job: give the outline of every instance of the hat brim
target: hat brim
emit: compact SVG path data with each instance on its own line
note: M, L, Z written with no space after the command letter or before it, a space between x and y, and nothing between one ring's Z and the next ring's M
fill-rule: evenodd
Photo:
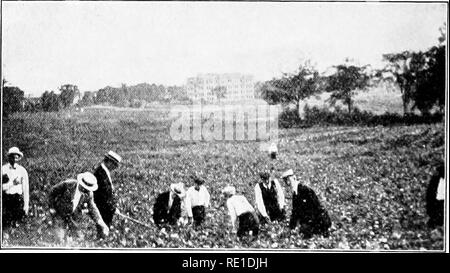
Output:
M110 161L117 165L119 165L120 162L115 158L109 155L107 155L106 154L105 159L111 160Z
M98 185L96 184L92 186L89 186L87 185L83 182L79 183L81 186L89 191L92 191L93 192L97 190L98 189Z
M78 178L77 176L77 181L79 185L80 185L84 188L89 191L93 191L92 192L97 190L98 188L98 184L95 184L91 186L87 185L83 180L83 178L79 176Z
M23 153L19 152L12 152L7 154L8 156L11 155L18 155L19 156L19 160L23 158Z

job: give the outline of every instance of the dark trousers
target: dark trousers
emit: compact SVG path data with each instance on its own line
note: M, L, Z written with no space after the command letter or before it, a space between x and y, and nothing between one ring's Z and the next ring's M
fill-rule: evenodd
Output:
M269 207L267 210L268 215L271 221L281 221L285 219L285 211L280 209L278 206L276 207Z
M303 234L305 239L311 238L314 234L321 235L328 238L329 234L329 229L331 226L331 221L327 212L324 211L320 214L314 217L305 217L301 219L292 214L289 227L293 229L300 223L299 232Z
M253 235L253 236L257 237L259 230L259 223L258 219L254 213L250 212L246 212L238 216L239 224L238 230L237 232L237 236L240 237L244 236L248 231L252 231Z
M25 214L23 210L24 203L22 195L18 194L7 194L3 192L2 199L3 197L2 204L2 224L3 228L13 226L17 223L21 222L24 218Z
M432 205L428 211L429 216L428 225L431 228L435 228L439 226L443 226L444 220L444 200L434 200Z
M195 206L193 207L192 208L192 212L194 223L194 225L198 226L202 224L205 219L205 215L206 215L205 211L205 207L203 206Z

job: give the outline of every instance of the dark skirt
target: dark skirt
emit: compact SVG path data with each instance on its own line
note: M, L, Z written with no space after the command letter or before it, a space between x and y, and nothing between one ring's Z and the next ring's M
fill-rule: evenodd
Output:
M238 216L239 224L238 230L237 232L237 236L240 237L244 236L248 231L252 231L253 235L253 236L257 236L259 231L259 222L257 217L254 213L250 212L246 212Z
M2 203L2 224L3 228L12 226L21 221L22 221L25 215L23 208L24 205L23 196L19 194L7 194L3 193L2 198L3 198Z

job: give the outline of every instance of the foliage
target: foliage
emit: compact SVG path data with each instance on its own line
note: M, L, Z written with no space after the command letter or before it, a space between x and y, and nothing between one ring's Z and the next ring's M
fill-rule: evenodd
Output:
M380 115L376 115L367 111L361 111L356 106L350 114L348 111L343 111L340 107L336 107L334 111L327 108L320 108L316 106L310 107L306 104L304 111L305 115L303 119L299 119L295 110L289 109L285 109L280 115L279 120L279 124L281 128L322 126L378 126L409 125L418 124L437 123L442 122L444 116L440 113L436 113L432 115L422 116L413 114L401 115L394 113L385 113Z
M377 73L378 78L391 83L396 83L399 87L402 93L403 106L405 114L409 113L408 105L412 103L412 109L418 109L424 114L428 114L433 107L437 105L442 113L444 112L445 102L445 80L446 76L445 67L445 38L446 40L445 28L440 28L441 33L438 46L434 46L424 52L420 51L416 52L410 51L406 51L399 53L386 54L382 56L387 63L386 67Z
M258 92L264 100L271 104L283 103L282 104L294 103L298 112L299 109L300 101L305 99L319 92L321 83L319 75L315 68L308 62L303 63L305 64L300 65L297 72L292 74L285 74L279 79L273 79L262 84L259 88Z
M327 77L326 78L326 86L325 88L327 92L331 92L330 101L333 106L337 100L342 101L348 108L348 112L351 113L353 104L353 97L358 90L363 90L369 86L369 82L370 78L366 71L367 66L359 67L358 66L346 63L347 64L338 65L334 67L336 69L335 73Z
M76 97L76 96L80 96L80 92L77 86L78 85L67 84L63 85L59 88L60 93L59 98L61 105L63 108L67 108L73 104Z
M41 99L42 110L48 112L58 111L62 107L60 103L59 96L52 91L51 92L47 91L46 91L42 94Z
M243 141L230 142L172 141L168 135L170 120L167 110L152 108L136 111L88 109L83 112L67 111L56 113L20 113L3 123L3 147L18 146L26 154L20 163L26 167L30 175L31 213L24 224L12 230L2 230L10 236L2 242L4 247L18 246L96 248L224 248L301 249L404 250L443 249L443 239L435 236L428 228L424 196L428 180L434 169L434 162L444 159L445 145L445 127L443 123L411 126L363 127L316 127L305 129L281 129L279 136L280 158L272 162L265 153L258 153L260 143ZM211 195L211 206L207 211L207 220L202 231L181 225L168 229L146 228L119 217L115 217L110 236L102 241L95 240L95 224L85 214L81 228L85 236L66 244L57 244L54 239L52 218L48 214L47 195L51 186L78 173L91 170L102 158L103 154L110 149L119 153L124 159L120 167L111 174L119 201L120 212L152 225L152 207L158 193L167 190L170 183L183 182L188 186L192 185L190 174L201 172ZM273 165L277 176L288 167L294 169L300 181L313 188L328 211L333 222L330 237L315 236L306 240L296 231L290 233L287 227L288 221L263 225L258 241L250 242L238 239L230 231L225 202L219 191L227 184L232 184L254 204L254 186L259 172L269 164ZM291 211L291 191L284 185L288 205L287 210L288 218Z
M3 116L6 117L13 113L22 111L23 109L24 95L24 91L17 87L9 86L5 86L6 82L7 81L3 80L3 89L2 87L3 95Z

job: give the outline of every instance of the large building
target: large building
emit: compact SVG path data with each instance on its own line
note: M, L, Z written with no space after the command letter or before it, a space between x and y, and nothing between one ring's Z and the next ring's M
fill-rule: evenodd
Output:
M241 101L254 99L254 81L252 75L245 75L237 73L228 73L226 74L200 74L195 77L188 78L186 86L187 95L195 102L205 101L208 102L214 102L219 101L223 102L234 101Z

